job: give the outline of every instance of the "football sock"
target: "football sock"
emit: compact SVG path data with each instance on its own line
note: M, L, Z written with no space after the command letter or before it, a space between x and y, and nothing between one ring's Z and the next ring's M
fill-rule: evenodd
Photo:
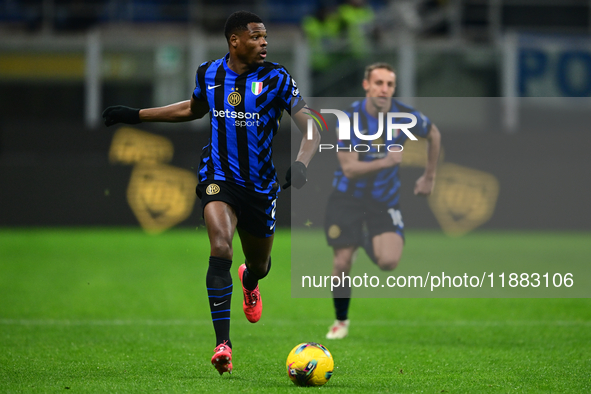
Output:
M342 286L335 287L333 291L333 301L335 309L337 319L342 321L347 320L351 294L351 289L350 285L341 285Z
M350 298L333 298L334 306L335 306L336 318L338 320L343 321L348 319L348 311L350 302Z
M230 312L231 298L233 286L230 270L233 261L223 258L210 256L208 270L206 276L206 283L211 313L212 320L216 336L216 346L226 341L229 347L232 347L229 336L230 326Z
M258 276L253 272L248 269L248 265L244 271L242 281L243 286L248 290L252 291L252 290L256 289L259 280L267 276L271 268L271 257L269 257L269 262L268 266L267 271L263 276Z

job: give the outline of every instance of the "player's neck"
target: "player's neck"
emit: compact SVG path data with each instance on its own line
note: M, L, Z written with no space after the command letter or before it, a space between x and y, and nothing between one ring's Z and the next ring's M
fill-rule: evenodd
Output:
M230 54L227 61L228 68L229 68L237 74L240 75L251 70L253 67L253 65L242 62L239 58Z
M367 113L375 118L379 118L379 113L384 113L389 111L391 107L391 103L387 108L380 108L376 107L366 96L365 103L365 109Z

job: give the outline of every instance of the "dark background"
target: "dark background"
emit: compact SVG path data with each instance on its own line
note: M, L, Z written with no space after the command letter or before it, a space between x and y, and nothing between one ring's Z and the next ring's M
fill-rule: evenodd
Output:
M3 119L0 123L0 226L60 226L64 225L95 226L138 226L137 221L126 200L126 192L133 166L108 163L108 152L116 126L88 130L78 121L71 122ZM526 128L514 134L500 132L448 132L441 127L446 162L490 173L499 179L500 190L496 208L492 218L480 228L487 229L529 229L552 230L559 229L590 230L589 185L590 165L588 151L591 146L591 134L583 129L571 130ZM297 198L316 208L315 221L321 221L336 161L335 153L320 153L309 168L309 182L304 189L280 193L277 210L278 226L290 226L291 198ZM149 124L138 125L140 129L167 137L174 143L175 152L171 165L197 172L201 147L208 141L207 120L201 120L204 129L154 126ZM401 203L407 228L439 228L426 199L411 195L414 183L422 172L421 168L403 167ZM274 142L274 160L281 181L291 161L290 154L296 151L300 133L290 130L290 122L287 116ZM179 226L198 226L201 222L199 204L197 199L193 214ZM323 141L328 144L333 136L325 133Z

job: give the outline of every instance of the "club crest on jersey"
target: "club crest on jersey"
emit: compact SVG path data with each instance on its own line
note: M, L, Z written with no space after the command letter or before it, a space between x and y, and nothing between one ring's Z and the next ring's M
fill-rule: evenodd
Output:
M206 194L209 195L214 195L220 192L220 187L216 184L210 184L206 189Z
M242 98L240 94L236 91L232 92L228 95L227 100L230 105L236 106L241 103Z
M262 92L263 88L263 83L261 82L252 82L251 86L251 90L254 95L258 95Z

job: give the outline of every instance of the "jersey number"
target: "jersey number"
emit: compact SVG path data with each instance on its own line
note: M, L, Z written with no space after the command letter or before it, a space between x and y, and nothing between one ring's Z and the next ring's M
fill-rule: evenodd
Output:
M396 226L402 228L404 227L404 224L402 220L402 216L400 210L397 210L393 208L390 208L387 212L389 213L392 218L394 226Z
M272 207L273 207L271 214L271 216L273 220L273 224L270 228L270 230L273 230L274 226L275 228L276 221L275 217L276 213L276 199L274 199L272 203Z

